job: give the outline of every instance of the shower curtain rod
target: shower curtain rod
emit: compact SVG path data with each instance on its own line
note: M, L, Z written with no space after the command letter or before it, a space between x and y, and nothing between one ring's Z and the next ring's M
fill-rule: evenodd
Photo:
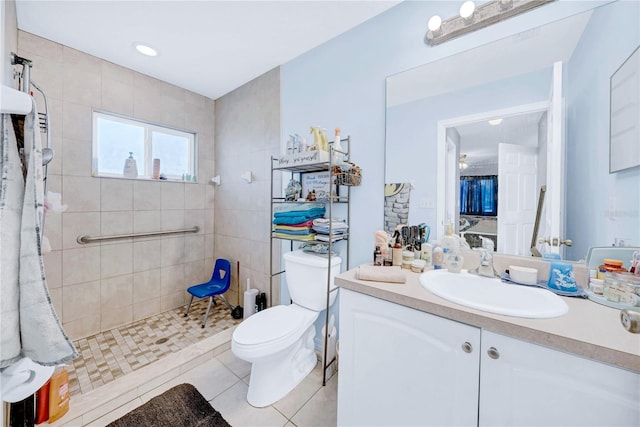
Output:
M77 238L77 242L80 244L84 244L94 242L96 241L120 239L134 237L146 237L151 236L173 234L190 232L191 233L196 233L201 229L197 226L186 229L164 231L148 232L134 233L117 235L105 236L97 236L79 235Z

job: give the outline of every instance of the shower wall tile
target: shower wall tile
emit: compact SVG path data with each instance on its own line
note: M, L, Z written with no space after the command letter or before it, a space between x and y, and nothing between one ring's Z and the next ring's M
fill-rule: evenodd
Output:
M184 193L184 198L185 202L184 209L204 209L205 205L205 184L185 184Z
M93 247L86 247L74 249L64 249L62 257L62 283L64 287L84 282L94 281L100 279L100 256L101 248L97 246Z
M185 263L185 237L180 236L180 237L163 238L160 242L161 246L161 266L164 267L179 265Z
M100 273L102 279L106 278L133 273L133 264L132 253L133 247L132 243L115 243L117 244L101 245L100 249L101 253L101 264Z
M86 71L65 65L65 71L63 75L63 97L65 101L88 106L99 105L101 97L101 79L100 74L93 71Z
M74 103L64 99L62 107L62 138L83 141L91 141L92 137L92 110L90 106Z
M49 40L24 31L18 31L18 45L20 54L27 53L39 55L60 62L62 61L62 52L63 47L62 45Z
M101 316L101 323L100 327L102 331L107 330L129 323L133 322L133 309L131 304L127 306L121 307L111 310L107 309L103 309Z
M207 266L204 260L199 260L192 262L185 262L185 289L191 286L207 282L211 277L214 268Z
M146 210L144 211L133 211L133 233L149 232L153 232L161 230L161 210Z
M45 274L47 281L48 288L51 290L62 287L62 250L55 250L44 254L43 258Z
M204 235L192 235L190 236L184 236L184 243L185 241L184 247L190 249L187 251L185 250L184 262L191 262L203 259L205 254L204 247L205 242Z
M80 244L76 241L79 235L101 236L101 228L100 224L101 218L100 212L63 212L62 217L63 240L62 238L63 249L91 247L92 246L99 246L99 242Z
M63 45L62 55L65 66L65 74L75 71L82 71L98 75L101 73L101 65L103 61L96 57L92 56L80 51Z
M194 184L172 183L163 183L161 190L161 208L164 210L181 210L185 209L185 185L192 185Z
M199 227L199 231L195 234L201 235L205 233L205 209L195 209L193 210L185 210L185 216L184 223L187 228L190 228L195 226ZM186 237L193 235L191 234L186 234Z
M158 268L137 272L133 274L133 304L138 303L155 298L159 298L160 294L161 269Z
M101 110L109 112L117 112L124 115L131 116L133 115L133 88L132 83L126 83L118 80L105 78L103 76L101 90Z
M115 179L101 179L101 211L122 211L126 210L131 211L133 208L133 180Z
M67 212L96 212L100 211L100 179L89 177L79 177L67 175L63 175L62 185L64 203L68 205Z
M61 161L61 167L62 173L66 176L76 176L91 177L92 159L91 145L90 141L81 141L62 138L62 150L60 153L56 152L56 157L60 157Z
M136 240L133 244L133 272L141 272L161 267L161 250L160 241L158 238L157 240L141 241Z
M161 312L161 307L160 303L161 299L159 295L158 297L148 299L142 302L134 303L132 308L133 314L133 322L144 319Z
M100 295L101 297L101 307L103 311L132 305L133 299L133 274L128 274L126 275L113 277L108 279L101 279L101 286Z
M161 210L161 230L166 231L181 229L185 227L185 210ZM170 238L168 237L162 237L165 238Z
M185 127L185 105L183 99L177 99L170 96L161 96L161 111L160 122L172 127L189 131L195 131L192 129Z
M157 210L161 209L161 190L165 183L161 183L149 181L133 181L133 210Z
M45 269L54 302L67 332L74 340L98 332L103 328L146 317L182 305L187 295L185 278L208 280L214 260L214 206L215 189L208 182L215 172L215 101L181 88L19 30L18 53L33 60L32 77L46 93L52 143L56 156L49 166L48 191L61 193L62 203L67 205L66 212L48 212L45 233L54 252L45 255ZM92 113L96 109L197 132L198 184L111 179L92 177ZM79 234L107 235L180 229L195 226L201 227L197 234L141 237L79 245L75 240ZM45 107L41 96L36 92L36 99L41 110ZM228 175L240 182L238 172ZM236 111L239 118L243 112L240 106Z
M96 312L91 315L77 320L67 322L63 322L63 326L70 339L75 340L96 334L101 331L100 325L101 321L99 312Z
M187 293L183 291L184 292L175 292L171 294L167 295L163 295L160 297L161 311L165 311L177 308L185 305L187 301L186 302L186 297Z
M183 263L178 265L165 267L161 267L160 294L162 296L170 295L176 292L183 292L186 288L184 282L184 267Z
M69 286L63 287L62 293L63 297L63 305L64 311L62 317L64 323L95 315L99 316L100 310L101 293L100 286L100 281L92 281Z
M132 87L133 83L134 75L134 71L112 63L107 61L101 61L101 73L103 80L115 81L126 84ZM132 93L132 88L131 88L129 93Z

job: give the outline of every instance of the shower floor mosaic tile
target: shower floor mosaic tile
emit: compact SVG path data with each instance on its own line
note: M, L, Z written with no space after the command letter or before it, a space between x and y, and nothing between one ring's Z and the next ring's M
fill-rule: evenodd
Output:
M72 395L85 393L160 359L164 356L182 349L205 338L212 336L239 323L241 319L233 319L227 306L219 301L211 308L205 329L201 327L202 319L206 311L208 300L203 299L193 302L188 318L183 317L187 307L182 307L169 311L117 328L74 341L80 357L68 365L70 391Z

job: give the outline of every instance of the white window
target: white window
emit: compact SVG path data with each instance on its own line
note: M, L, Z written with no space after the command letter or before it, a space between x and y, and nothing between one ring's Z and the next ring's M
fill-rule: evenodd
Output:
M159 172L161 176L169 180L179 180L196 181L196 134L104 112L93 111L93 161L92 172L93 176L124 178L131 178L131 175L125 176L124 172L126 160L131 157L135 160L138 179L154 179L154 160L159 159L160 168Z

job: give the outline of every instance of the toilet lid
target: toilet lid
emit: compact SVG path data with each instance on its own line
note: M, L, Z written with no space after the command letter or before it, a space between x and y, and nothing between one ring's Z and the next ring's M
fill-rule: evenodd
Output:
M297 310L284 305L279 305L255 314L242 322L234 332L233 338L238 344L249 345L256 345L270 342L282 339L296 332L301 328L308 328L310 317L313 318L317 313L304 310Z

